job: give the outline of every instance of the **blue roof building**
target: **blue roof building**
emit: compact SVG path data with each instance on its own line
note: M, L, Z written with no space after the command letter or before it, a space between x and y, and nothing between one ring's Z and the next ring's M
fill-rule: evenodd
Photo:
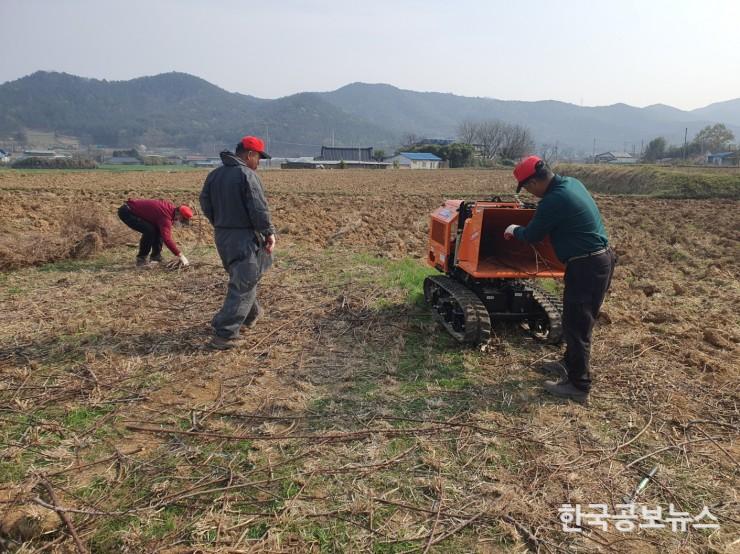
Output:
M720 152L722 153L708 154L707 159L707 164L720 165L736 165L738 162L738 152Z
M442 162L441 158L431 153L423 152L402 152L386 161L390 161L396 167L408 169L438 169Z
M411 160L420 161L443 161L439 157L431 153L417 152L401 152L399 155L403 156Z

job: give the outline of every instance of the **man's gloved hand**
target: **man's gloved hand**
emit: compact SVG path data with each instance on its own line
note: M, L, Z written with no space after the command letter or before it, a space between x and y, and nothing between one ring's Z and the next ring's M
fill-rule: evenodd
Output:
M516 228L520 227L519 225L511 224L505 229L504 233L504 237L506 240L510 240L514 238L514 232Z
M181 253L177 258L172 260L165 265L169 269L176 269L182 267L184 268L189 266L189 262L185 255Z

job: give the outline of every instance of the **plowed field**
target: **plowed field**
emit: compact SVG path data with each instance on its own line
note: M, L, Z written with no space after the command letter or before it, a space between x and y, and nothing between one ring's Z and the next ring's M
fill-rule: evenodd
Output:
M595 333L592 360L596 382L588 407L546 397L534 367L560 352L530 339L514 326L496 325L491 345L485 352L453 344L432 322L420 298L428 213L445 198L482 198L512 190L508 171L263 171L262 176L279 235L274 267L260 283L259 299L267 312L237 351L206 351L210 318L223 300L226 280L204 218L174 236L194 265L185 272L134 269L136 235L116 220L115 211L127 197L162 197L195 205L205 173L0 172L0 314L0 551L37 552L510 552L732 552L740 543L739 467L740 202L724 200L664 200L596 196L620 261ZM658 471L635 500L638 517L643 508L697 514L706 506L719 528L650 529L583 524L581 532L564 532L558 511L563 504L602 505L613 515L651 468Z

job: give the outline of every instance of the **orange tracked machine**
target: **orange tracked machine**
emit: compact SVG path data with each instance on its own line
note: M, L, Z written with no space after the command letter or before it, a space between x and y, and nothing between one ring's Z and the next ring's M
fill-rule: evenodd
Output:
M536 205L516 201L508 202L496 197L489 201L448 200L431 214L427 263L445 275L429 276L424 283L425 301L430 305L434 317L457 341L474 344L485 343L490 337L492 320L516 320L537 339L556 344L562 341L561 302L536 284L537 278L563 279L565 267L557 258L548 238L535 245L504 238L504 231L510 224L527 225L534 215Z

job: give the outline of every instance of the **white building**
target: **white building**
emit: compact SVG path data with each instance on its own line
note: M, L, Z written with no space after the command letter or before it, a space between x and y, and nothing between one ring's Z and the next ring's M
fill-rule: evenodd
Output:
M19 159L32 158L55 159L71 159L72 156L67 154L59 154L54 151L48 150L25 150L19 158Z
M19 158L27 158L31 157L38 158L53 158L57 157L56 152L49 150L25 150Z
M406 169L438 169L442 160L442 159L435 155L430 153L420 152L401 152L398 155L384 161L390 162L395 166Z
M599 154L596 155L594 159L595 163L624 164L632 164L637 163L637 158L626 152L610 152L612 151Z

